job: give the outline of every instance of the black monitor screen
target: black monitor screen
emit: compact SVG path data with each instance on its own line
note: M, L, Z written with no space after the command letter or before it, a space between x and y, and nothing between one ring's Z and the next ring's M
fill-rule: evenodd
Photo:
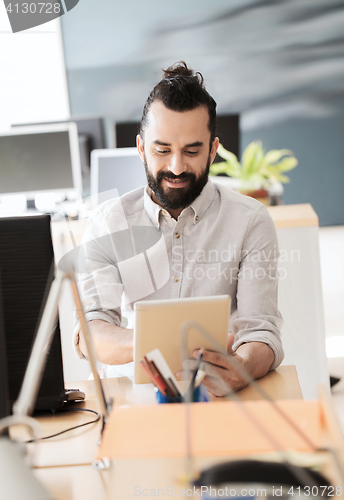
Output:
M239 114L233 114L231 115L218 115L216 121L216 133L219 138L220 142L224 147L224 148L233 153L238 157L240 153L240 141L239 118ZM217 156L216 161L223 161L223 159Z
M139 132L140 122L124 122L120 123L116 123L115 127L116 135L116 147L119 148L136 147L136 137Z
M4 322L3 313L2 295L1 278L1 268L0 271L0 419L8 415L9 415L9 403L7 371L7 359L6 355Z
M43 215L24 217L0 218L0 261L2 269L3 313L6 336L6 352L8 367L8 377L9 397L11 404L17 399L30 355L33 342L42 313L42 307L45 302L53 277L53 250L50 229L50 217ZM63 395L64 388L60 334L58 325L49 351L36 406L41 408L46 404L45 408L52 408L50 401L52 397Z

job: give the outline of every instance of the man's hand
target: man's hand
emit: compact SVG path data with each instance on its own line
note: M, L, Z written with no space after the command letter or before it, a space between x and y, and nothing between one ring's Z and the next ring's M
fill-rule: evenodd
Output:
M247 385L247 381L238 373L225 356L217 352L205 350L203 354L204 367L207 374L203 382L211 394L219 397L223 397L233 390L237 391ZM274 360L274 354L271 348L266 344L259 342L252 342L243 344L234 352L232 348L234 340L234 336L229 333L227 350L229 355L233 357L248 373L254 379L264 376L269 370ZM196 359L199 350L195 350L193 355Z
M244 387L247 383L236 371L225 356L217 352L205 350L202 359L205 362L204 367L207 374L203 382L209 392L216 396L224 396L233 390L238 390ZM232 347L234 340L234 336L230 333L228 339L227 351L234 359L244 367L244 362L240 355L233 351ZM192 355L197 358L199 350L195 350Z

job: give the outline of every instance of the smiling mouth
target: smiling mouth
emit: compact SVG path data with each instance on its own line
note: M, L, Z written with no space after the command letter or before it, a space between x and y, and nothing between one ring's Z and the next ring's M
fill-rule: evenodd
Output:
M189 179L175 179L165 178L164 176L165 183L166 181L169 185L173 185L175 187L182 187L188 183L189 181Z

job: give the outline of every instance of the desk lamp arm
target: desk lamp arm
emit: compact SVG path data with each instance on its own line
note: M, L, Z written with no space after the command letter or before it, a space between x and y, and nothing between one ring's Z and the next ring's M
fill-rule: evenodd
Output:
M82 330L85 340L92 371L94 379L104 425L108 415L108 411L104 393L101 384L97 370L96 358L89 329L84 314L74 274L56 270L56 276L51 287L34 343L18 398L13 407L13 414L17 416L32 414L37 396L48 353L56 326L58 315L58 303L64 279L69 279L72 289L74 299Z
M96 386L96 390L99 402L101 408L101 412L103 420L103 428L109 415L108 411L108 407L103 389L97 369L97 362L95 352L91 335L85 316L82 306L81 300L74 273L70 273L68 276L70 281L75 304L82 331L85 341L88 355L94 380Z

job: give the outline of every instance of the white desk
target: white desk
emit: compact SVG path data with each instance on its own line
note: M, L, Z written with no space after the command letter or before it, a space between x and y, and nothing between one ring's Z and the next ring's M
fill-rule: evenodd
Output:
M97 446L100 430L100 422L38 444L29 445L34 458L36 476L53 495L56 500L104 500L116 498L123 500L135 498L133 486L156 488L171 484L175 487L184 488L179 479L185 465L185 459L149 459L119 460L114 463L110 470L100 472L92 468L91 464L96 454ZM135 386L126 378L104 380L106 393L115 397L115 408L125 404L139 405L156 403L152 384ZM285 399L301 399L302 395L294 366L283 366L259 380L260 386L265 389L272 398ZM45 435L92 418L89 414L83 415L77 414L39 418ZM77 382L78 387L86 392L87 400L82 405L87 408L97 409L97 405L93 380ZM261 399L256 392L249 387L238 392L243 400ZM203 467L214 462L214 458L199 458L196 462L197 466ZM223 398L215 398L221 402Z
M93 469L90 463L95 455L96 447L95 441L99 435L99 423L89 429L73 431L70 435L61 436L37 446L43 449L35 455L40 461L34 473L56 500L107 500L117 498L121 500L135 499L135 486L141 489L159 489L166 490L167 485L179 489L188 488L182 476L186 463L184 458L128 459L116 460L109 470L99 471ZM294 367L283 366L258 381L272 397L302 398ZM151 402L152 389L148 386L140 386L136 393L129 380L124 379L110 379L106 381L108 391L116 397L116 406L127 402L138 404ZM342 452L339 457L343 467L343 437L336 425L331 409L327 407L324 412L324 433L323 440L325 447L330 441L341 448ZM335 485L341 485L333 460L326 454L324 470ZM94 387L90 381L78 383L81 389L86 390L87 397L86 407L92 407L95 403ZM193 462L197 470L220 461L215 457L200 457ZM43 423L45 432L55 430L57 422L46 418ZM251 389L243 389L239 394L245 399L252 399ZM68 420L75 423L75 416L70 415ZM220 462L228 458L221 457Z
M319 235L318 218L310 204L270 207L269 211L275 223L281 255L279 263L280 276L279 289L279 307L284 320L284 325L282 331L282 338L285 354L284 364L292 364L296 366L304 399L316 399L318 384L323 384L329 391L329 374L325 346L325 328L323 307L319 249Z

